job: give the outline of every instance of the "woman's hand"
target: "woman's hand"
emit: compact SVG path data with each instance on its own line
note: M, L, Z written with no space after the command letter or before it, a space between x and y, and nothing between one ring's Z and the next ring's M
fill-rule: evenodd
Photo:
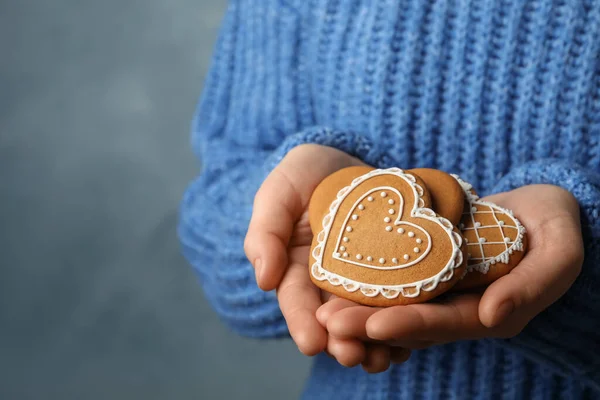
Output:
M522 261L507 275L494 282L483 291L476 293L452 294L440 302L391 307L382 309L359 306L342 299L335 299L320 307L318 311L319 319L333 337L341 340L354 339L379 342L411 349L418 349L449 342L489 337L504 338L512 337L520 333L529 321L561 297L569 288L580 273L584 254L577 200L569 193L560 187L549 185L531 185L483 199L513 210L527 230L529 249Z
M360 340L328 338L327 330L317 321L316 311L329 296L310 281L308 263L310 247L313 235L310 229L307 210L310 198L315 188L325 177L345 167L363 165L361 161L333 148L315 145L301 145L292 150L271 173L264 182L255 197L253 213L245 241L245 252L255 269L257 284L264 290L276 289L280 307L285 318L291 335L302 353L310 356L325 350L343 365L352 366L364 362L367 368L373 366L375 370L391 356L379 345L368 350Z

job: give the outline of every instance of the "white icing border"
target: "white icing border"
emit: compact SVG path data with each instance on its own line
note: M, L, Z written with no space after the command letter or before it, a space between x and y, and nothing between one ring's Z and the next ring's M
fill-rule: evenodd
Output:
M524 245L523 241L526 229L514 215L512 211L501 207L493 203L480 200L479 196L472 193L471 190L474 187L469 183L463 180L457 175L451 174L460 184L464 192L470 208L474 205L480 205L489 207L497 212L506 214L512 219L518 231L515 239L507 249L498 255L482 262L475 264L471 264L467 263L467 272L476 271L486 275L491 265L493 265L499 262L506 264L508 264L511 255L516 251L524 251Z
M323 229L317 236L317 244L311 253L315 261L311 267L311 273L314 278L320 281L326 280L334 286L342 285L346 291L353 292L360 290L362 294L368 297L374 297L380 294L387 299L394 299L401 295L410 298L418 297L422 291L433 291L439 283L449 281L454 275L454 270L462 265L463 259L461 248L462 236L453 231L454 227L450 221L436 214L433 210L424 207L424 202L421 197L425 190L417 183L415 177L398 168L390 168L388 169L377 169L354 179L350 185L343 188L339 191L336 198L330 206L329 211L322 221ZM415 202L411 210L411 216L417 218L423 218L438 224L447 234L453 246L452 256L444 268L434 276L418 281L400 285L376 285L352 280L326 270L323 266L323 251L336 215L341 204L351 191L363 182L375 176L386 175L385 174L398 176L406 181L412 187Z

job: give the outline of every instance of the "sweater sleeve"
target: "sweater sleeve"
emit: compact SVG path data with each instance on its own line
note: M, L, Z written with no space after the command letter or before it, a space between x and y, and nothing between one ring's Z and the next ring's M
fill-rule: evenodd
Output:
M266 176L291 148L304 143L312 143L334 147L365 160L370 158L371 146L365 138L355 134L331 131L325 128L314 127L288 136L279 147L272 151L257 147L253 149L242 148L231 143L208 142L204 144L207 150L203 159L203 173L187 188L181 208L179 234L186 257L196 271L208 300L227 325L239 334L255 337L275 337L286 335L288 331L278 305L274 292L265 293L258 288L252 267L244 255L243 244L244 238L251 214L254 194Z
M189 185L182 201L178 231L184 254L197 274L207 298L224 322L238 333L254 337L273 337L287 335L287 328L274 293L264 293L256 285L253 269L244 254L243 243L252 210L253 198L262 181L289 150L302 143L313 143L334 147L368 161L373 148L366 139L357 134L330 130L314 124L310 102L306 102L308 90L297 53L299 22L296 10L279 0L252 2L232 0L225 14L198 108L192 126L192 146L202 165L202 174Z
M550 159L533 162L520 166L502 178L495 188L494 192L508 191L528 184L552 184L570 191L577 199L580 207L582 228L585 245L585 259L582 272L574 284L563 297L531 321L521 334L501 343L518 349L527 355L568 374L580 376L583 380L600 390L600 221L598 208L600 207L600 174L560 160Z

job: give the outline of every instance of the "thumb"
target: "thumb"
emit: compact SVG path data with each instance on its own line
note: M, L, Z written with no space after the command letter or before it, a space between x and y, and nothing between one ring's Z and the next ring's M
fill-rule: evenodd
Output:
M277 166L265 180L258 191L255 197L252 215L244 245L246 255L254 267L258 286L264 290L273 290L278 286L288 263L287 254L287 246L293 231L294 224L301 215L303 209L300 198L296 194L296 188L281 166Z
M484 293L479 305L479 315L481 323L489 327L494 327L500 324L515 313L525 314L529 320L549 306L566 292L578 275L581 267L582 257L581 245L572 240L559 239L561 235L549 234L537 230L531 233L545 235L544 239L534 238L535 242L543 245L532 248L516 267L509 273L491 284ZM546 226L543 230L552 232L552 227ZM565 233L564 228L557 231Z
M273 290L278 286L288 265L287 248L294 231L294 227L306 209L314 188L326 177L339 169L360 161L336 149L315 145L302 145L293 149L267 177L259 189L254 200L253 212L244 244L245 253L255 269L258 286L265 290Z

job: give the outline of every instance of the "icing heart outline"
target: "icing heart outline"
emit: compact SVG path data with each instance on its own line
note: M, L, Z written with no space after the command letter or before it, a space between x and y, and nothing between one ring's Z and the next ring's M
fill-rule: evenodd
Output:
M354 292L360 290L362 294L368 297L374 297L380 294L387 299L394 299L401 295L405 297L412 298L419 296L422 290L427 291L432 291L442 282L446 282L452 279L454 275L454 270L462 266L463 258L461 249L462 241L461 235L454 231L454 227L450 221L438 215L431 209L424 207L424 202L422 198L424 190L417 182L415 177L398 168L391 168L387 169L376 169L354 179L350 185L343 188L339 191L335 200L331 203L328 214L324 217L322 222L323 228L316 237L317 243L311 254L315 261L311 267L311 274L318 281L326 281L335 286L342 286L347 292ZM413 191L414 203L410 212L411 217L427 219L439 225L448 236L452 245L452 255L446 265L436 274L423 280L397 285L378 285L355 281L326 270L323 266L324 247L328 239L332 225L338 210L343 201L353 189L366 180L372 177L386 174L396 175L406 181Z
M470 207L474 205L479 205L488 207L494 210L494 212L505 214L513 221L517 229L517 235L515 239L508 248L496 256L495 256L476 264L467 264L466 272L478 271L483 274L487 274L491 265L498 263L509 264L510 256L516 251L524 251L524 245L523 240L526 233L526 229L514 215L513 211L499 206L493 203L481 200L479 196L470 191L474 187L469 183L463 180L457 174L451 174L459 183L462 187Z
M404 199L401 193L396 189L390 186L381 186L372 189L362 195L353 205L350 209L342 225L335 247L336 250L340 247L345 228L346 228L351 217L360 203L371 194L383 190L393 192L399 197L400 203L397 207L398 210L396 219L392 225L395 227L406 225L419 230L427 237L427 248L423 251L419 257L411 261L411 262L391 267L387 266L380 267L342 258L334 249L333 258L345 263L348 263L372 269L383 270L391 270L407 268L416 264L423 260L430 252L432 245L432 239L430 235L426 230L419 226L410 222L402 221L402 217L404 210Z

